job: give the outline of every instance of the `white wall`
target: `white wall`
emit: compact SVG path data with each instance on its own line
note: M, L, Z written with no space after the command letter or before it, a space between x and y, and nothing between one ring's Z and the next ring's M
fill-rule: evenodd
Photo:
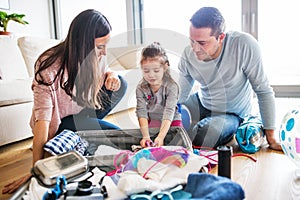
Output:
M10 0L10 10L5 10L0 8L0 10L7 12L9 14L16 13L21 14L25 14L25 17L23 19L30 23L27 25L23 25L10 20L7 31L13 32L16 37L26 36L30 35L31 36L35 36L48 38L52 38L53 33L52 33L50 16L49 0Z

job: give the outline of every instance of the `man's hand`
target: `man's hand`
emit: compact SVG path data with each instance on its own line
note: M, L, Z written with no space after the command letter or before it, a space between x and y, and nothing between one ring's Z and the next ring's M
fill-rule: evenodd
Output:
M266 138L269 145L269 149L270 148L274 150L277 150L282 151L282 148L280 142L276 140L275 135L274 130L269 130L265 129Z

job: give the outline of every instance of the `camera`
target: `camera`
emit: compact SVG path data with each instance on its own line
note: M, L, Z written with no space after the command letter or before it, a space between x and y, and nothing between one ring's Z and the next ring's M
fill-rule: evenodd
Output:
M67 188L66 199L69 200L77 199L76 200L80 199L91 200L97 199L98 200L104 199L103 195L99 187L95 186L92 185L92 182L85 180L77 183L69 184L68 183L66 190Z

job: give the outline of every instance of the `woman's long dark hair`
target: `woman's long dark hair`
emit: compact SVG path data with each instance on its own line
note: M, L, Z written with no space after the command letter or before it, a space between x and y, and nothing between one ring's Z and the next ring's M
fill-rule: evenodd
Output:
M67 94L75 100L79 106L96 108L101 107L101 87L103 81L103 70L99 66L99 62L95 50L95 38L103 37L109 34L111 30L111 26L106 17L96 10L89 9L82 12L74 18L70 26L66 39L59 44L47 50L40 56L35 64L35 80L40 84L49 86L53 84L58 77L60 80L60 86L65 90ZM46 80L42 73L46 73L46 69L57 63L60 67L52 80ZM69 78L65 81L63 77L66 72ZM75 95L72 91L76 88Z

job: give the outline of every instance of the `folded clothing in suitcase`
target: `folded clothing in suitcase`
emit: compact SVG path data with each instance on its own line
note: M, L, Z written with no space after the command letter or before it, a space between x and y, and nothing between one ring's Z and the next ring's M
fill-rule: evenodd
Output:
M120 151L125 150L132 150L132 145L139 145L142 135L139 129L128 129L126 130L94 130L78 131L77 133L80 137L88 142L87 154L87 158L90 166L107 167L112 168L114 165L114 161L115 157ZM171 127L168 132L165 138L164 143L165 146L180 146L185 148L188 150L192 150L192 143L186 131L181 127ZM154 140L157 135L159 131L159 128L150 128L149 130L151 139ZM96 153L100 151L98 149L107 151L99 154Z

